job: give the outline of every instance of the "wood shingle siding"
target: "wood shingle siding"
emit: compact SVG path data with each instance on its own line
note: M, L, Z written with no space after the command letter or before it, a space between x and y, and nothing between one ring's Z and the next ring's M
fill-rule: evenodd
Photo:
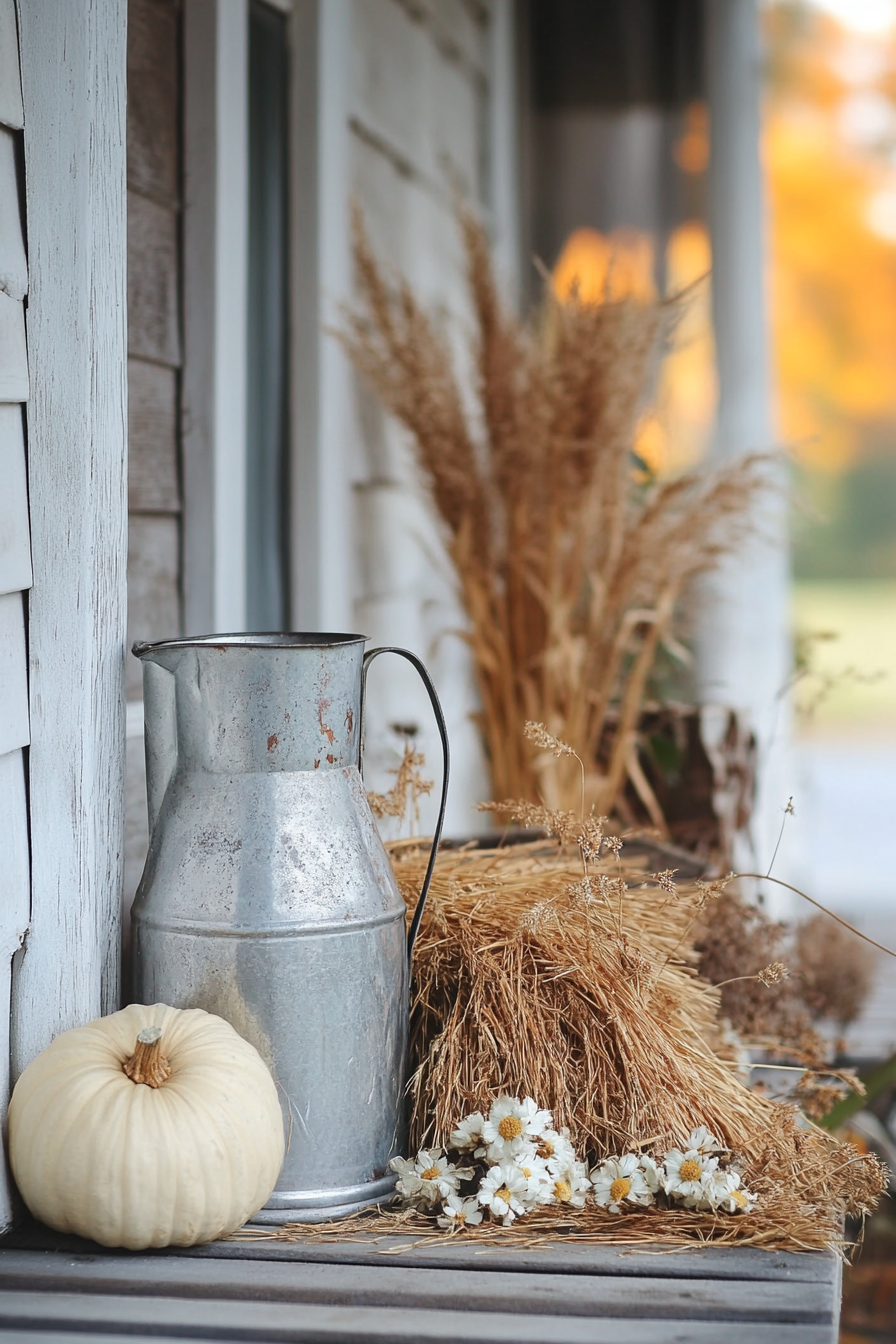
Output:
M9 1011L12 957L20 945L29 921L30 875L25 753L30 737L25 620L25 603L32 579L29 515L23 415L28 386L24 304L28 280L20 180L22 108L17 21L14 0L0 0L0 1131L4 1131L9 1084ZM0 1160L0 1229L9 1223L12 1211L4 1161Z
M23 109L19 63L19 49L15 0L0 0L0 124L14 130L21 130L23 126Z

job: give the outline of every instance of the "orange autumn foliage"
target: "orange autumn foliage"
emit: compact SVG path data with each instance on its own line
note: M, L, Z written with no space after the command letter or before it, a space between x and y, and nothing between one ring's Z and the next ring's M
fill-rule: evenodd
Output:
M766 108L763 151L770 195L770 297L780 430L806 465L829 472L843 471L859 454L869 429L896 426L896 170L883 144L872 139L873 123L863 144L860 125L877 115L885 133L887 106L896 78L896 45L879 57L879 73L868 82L856 83L855 41L832 19L818 13L795 25L792 6L773 6L765 13L772 74Z

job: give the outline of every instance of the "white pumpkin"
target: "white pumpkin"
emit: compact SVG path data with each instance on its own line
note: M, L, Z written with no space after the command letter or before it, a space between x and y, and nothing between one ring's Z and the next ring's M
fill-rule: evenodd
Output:
M197 1009L181 1010L159 1005L135 1005L62 1034L26 1068L17 1083L9 1106L9 1153L14 1177L31 1214L56 1230L80 1235L110 1246L137 1249L203 1243L234 1231L264 1205L276 1182L284 1156L283 1121L275 1084L261 1056L224 1019Z

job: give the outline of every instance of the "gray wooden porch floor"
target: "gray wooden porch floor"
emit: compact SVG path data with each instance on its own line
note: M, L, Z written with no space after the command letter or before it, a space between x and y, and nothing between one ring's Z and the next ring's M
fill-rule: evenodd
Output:
M620 1247L554 1245L520 1250L451 1243L422 1245L400 1238L306 1245L221 1242L191 1251L142 1254L110 1251L85 1241L27 1228L0 1239L0 1344L77 1344L86 1337L110 1344L155 1340L249 1341L308 1344L462 1341L466 1344L533 1344L537 1342L623 1344L836 1344L841 1269L834 1255L777 1253L719 1248L659 1253Z

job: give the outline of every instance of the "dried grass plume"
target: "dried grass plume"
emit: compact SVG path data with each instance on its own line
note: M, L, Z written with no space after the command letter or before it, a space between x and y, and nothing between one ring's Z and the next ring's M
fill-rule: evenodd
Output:
M407 281L379 262L356 209L353 229L358 302L345 313L340 339L356 367L409 433L422 477L440 519L465 609L481 700L481 729L491 769L492 796L540 799L552 807L579 808L584 771L586 806L608 814L629 773L638 785L635 732L658 647L669 631L684 585L738 542L748 525L750 501L766 480L764 459L752 455L723 470L656 480L636 467L632 443L656 349L675 318L675 303L559 301L548 288L530 323L512 317L499 299L485 231L468 211L460 212L473 321L474 404L471 409L446 340ZM521 736L527 720L543 724L546 738L534 750ZM563 739L573 751L557 755L547 739ZM610 750L599 768L598 747L606 744L609 725Z

